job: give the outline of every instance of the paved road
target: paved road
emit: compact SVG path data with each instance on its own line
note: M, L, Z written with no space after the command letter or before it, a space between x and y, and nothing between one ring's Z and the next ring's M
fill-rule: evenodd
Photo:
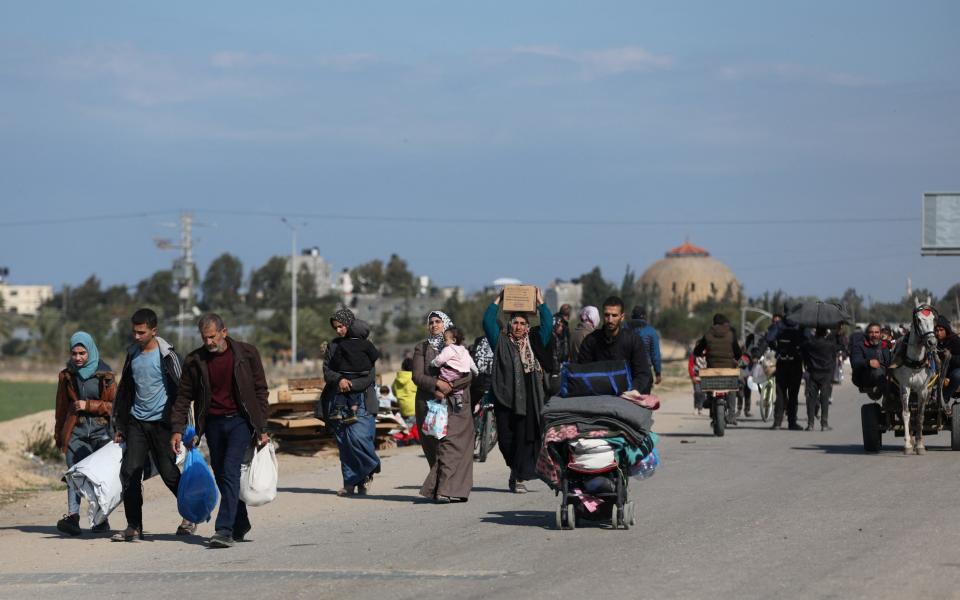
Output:
M30 507L0 512L0 598L57 598L152 597L213 592L219 597L366 598L716 598L960 598L959 456L949 451L947 435L929 437L927 456L903 456L892 437L878 456L861 453L858 395L848 385L837 392L833 407L833 433L770 431L758 420L746 421L723 438L712 437L706 419L689 414L689 394L670 394L658 420L664 466L653 478L632 487L633 499L642 507L637 528L624 532L593 526L565 532L553 530L554 494L538 481L526 496L505 494L506 474L498 456L477 468L470 503L440 506L419 501L416 494L426 463L413 448L385 459L385 472L368 498L339 499L332 494L339 482L337 464L290 458L285 460L280 498L269 506L252 510L254 541L228 550L207 550L199 536L185 541L164 531L136 544L112 544L102 539L62 539L37 511L59 506L59 494L40 498ZM152 488L145 513L149 530L172 529L177 520L171 496Z

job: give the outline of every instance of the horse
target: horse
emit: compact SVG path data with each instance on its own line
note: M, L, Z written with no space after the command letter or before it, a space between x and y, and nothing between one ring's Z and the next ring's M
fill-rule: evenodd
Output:
M904 453L908 455L914 452L920 456L926 453L923 437L923 423L926 405L931 393L930 379L936 375L928 369L928 357L935 354L937 343L934 331L937 312L931 305L931 300L928 296L926 303L922 303L915 297L915 308L912 314L910 331L900 343L905 345L905 351L898 351L889 371L891 382L899 388L904 430ZM910 432L910 392L916 393L918 401L916 442Z

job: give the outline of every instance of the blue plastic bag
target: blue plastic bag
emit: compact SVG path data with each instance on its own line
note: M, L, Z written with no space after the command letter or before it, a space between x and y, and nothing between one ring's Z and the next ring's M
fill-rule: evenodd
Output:
M218 490L214 476L204 459L198 448L191 446L188 450L178 487L177 496L178 511L183 518L193 523L208 522L218 501ZM184 434L183 439L185 443L190 443L195 435L191 426Z

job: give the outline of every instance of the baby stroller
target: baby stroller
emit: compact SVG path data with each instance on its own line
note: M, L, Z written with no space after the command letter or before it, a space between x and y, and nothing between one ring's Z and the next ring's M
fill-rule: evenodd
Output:
M634 505L628 499L628 478L620 467L614 452L604 440L586 438L567 444L567 463L561 474L558 492L561 501L556 513L556 525L558 529L575 529L581 520L607 522L614 528L628 529L635 524ZM577 448L585 449L585 453L577 454ZM607 444L607 448L597 445L591 443Z

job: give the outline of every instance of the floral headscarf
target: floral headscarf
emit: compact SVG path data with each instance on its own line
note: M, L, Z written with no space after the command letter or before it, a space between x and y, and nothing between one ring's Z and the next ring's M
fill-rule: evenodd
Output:
M432 335L428 338L428 342L438 354L442 349L444 345L444 338L443 333L453 326L452 320L443 311L432 311L427 315L426 322L429 325L430 318L435 316L439 318L443 321L443 329L438 335Z
M349 329L352 326L356 319L355 314L349 309L343 308L336 311L330 319L331 325L336 321L341 323Z

